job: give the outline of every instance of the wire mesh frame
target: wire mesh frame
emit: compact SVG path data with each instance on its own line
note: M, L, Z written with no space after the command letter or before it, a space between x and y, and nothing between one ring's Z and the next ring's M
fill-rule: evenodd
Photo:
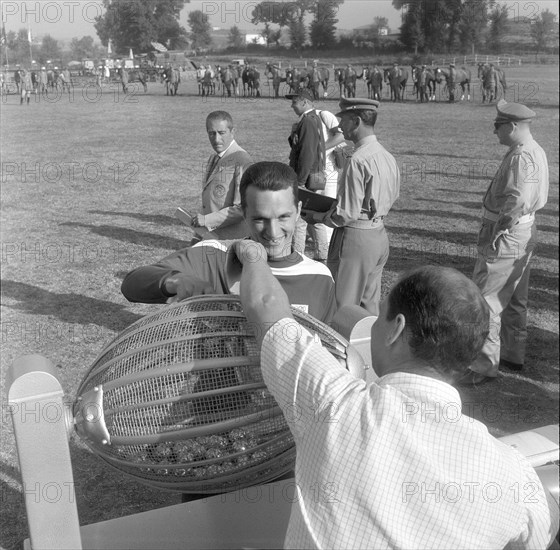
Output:
M74 412L80 409L80 398L98 386L103 387L103 418L110 436L110 444L96 440L78 425L78 431L93 450L110 465L150 485L185 492L213 493L250 486L279 477L292 469L295 461L295 446L287 422L263 381L256 342L242 310L238 296L200 296L174 305L139 320L120 333L101 353L80 386ZM324 346L344 364L348 343L336 332L307 314L294 309L293 314L298 322L319 336Z

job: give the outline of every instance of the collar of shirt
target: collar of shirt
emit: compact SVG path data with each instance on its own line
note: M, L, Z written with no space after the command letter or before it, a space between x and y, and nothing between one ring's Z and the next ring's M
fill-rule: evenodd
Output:
M356 148L356 149L363 146L369 143L377 143L378 141L376 135L368 135L360 140L355 144Z
M302 120L305 115L314 110L314 109L311 108L302 113L298 119L298 123Z
M232 141L228 147L227 149L217 155L220 157L221 159L232 146L235 142L235 140L232 140Z
M392 387L406 395L413 398L420 393L422 396L431 395L442 403L445 402L461 403L460 393L454 387L447 383L429 376L424 376L406 372L395 372L380 377L375 383L382 387Z

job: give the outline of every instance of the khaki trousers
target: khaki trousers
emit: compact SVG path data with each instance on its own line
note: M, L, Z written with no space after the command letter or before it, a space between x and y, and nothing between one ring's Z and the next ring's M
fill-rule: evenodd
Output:
M524 364L527 335L527 309L530 268L529 264L536 242L536 227L533 221L515 225L508 235L500 237L498 249L492 251L491 240L495 222L484 219L479 235L478 246L478 256L473 275L473 280L481 290L490 308L490 333L479 356L470 368L474 371L494 378L498 373L500 358L519 364Z

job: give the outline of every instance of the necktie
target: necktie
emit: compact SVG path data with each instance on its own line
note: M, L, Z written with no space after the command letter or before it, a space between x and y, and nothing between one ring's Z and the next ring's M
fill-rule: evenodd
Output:
M221 157L217 154L215 154L210 163L209 166L207 174L207 177L209 177L212 173L216 167L217 164L220 158Z

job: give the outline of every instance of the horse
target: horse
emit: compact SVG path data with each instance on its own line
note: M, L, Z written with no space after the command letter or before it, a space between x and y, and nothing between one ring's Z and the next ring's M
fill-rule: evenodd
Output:
M274 98L280 98L279 90L281 82L286 82L286 76L282 77L280 72L280 68L275 64L267 63L265 69L265 74L268 79L272 79L272 83Z
M416 92L417 100L420 95L420 102L427 101L435 101L436 97L435 93L436 89L436 81L434 73L431 69L426 68L424 75L422 75L422 68L412 65L411 68L411 74Z
M286 69L286 82L289 87L290 93L297 93L301 88L305 87L305 81L307 77L306 73L301 70L302 69L290 67Z
M393 102L400 101L404 101L407 82L408 80L408 70L404 68L395 67L389 68L384 68L384 82L389 84L389 86L391 93L391 99Z
M47 72L47 88L49 88L53 90L58 87L58 74L50 68Z
M363 68L362 77L365 81L367 86L368 92L368 98L376 100L381 101L383 81L383 74L377 65L372 66L367 66Z
M128 72L128 81L131 83L139 82L143 87L144 93L147 93L148 88L147 84L148 80L148 75L143 71L139 69L133 69Z
M242 83L243 87L243 96L247 95L248 84L249 74L249 68L248 66L244 66L241 76Z
M260 90L260 73L253 65L248 69L247 80L247 89L249 97L261 97Z
M162 75L162 80L166 86L166 95L170 95L173 96L177 95L178 88L180 81L180 73L178 69L169 66L164 69Z
M449 70L447 70L437 67L434 69L436 82L441 83L442 77L445 77L449 93L449 100L450 102L454 101L454 89L458 82L461 87L462 92L461 101L464 100L466 90L467 94L467 100L470 101L470 91L471 73L470 69L464 67L455 70L455 74L453 79L449 78L451 77Z
M339 90L339 96L340 98L344 97L344 69L342 68L335 68L334 71L334 79L337 84L338 82Z
M478 77L481 81L482 99L483 104L488 96L488 102L490 102L497 98L499 94L499 84L501 85L505 99L507 85L505 75L503 69L494 67L494 64L478 63Z

